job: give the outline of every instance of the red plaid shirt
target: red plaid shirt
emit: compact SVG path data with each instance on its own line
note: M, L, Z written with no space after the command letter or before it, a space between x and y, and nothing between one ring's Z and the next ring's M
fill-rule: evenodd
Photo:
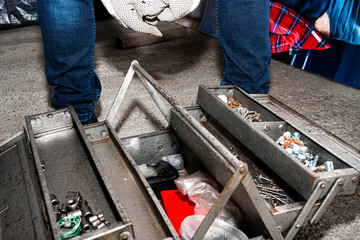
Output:
M272 53L278 53L288 51L291 49L314 49L321 50L330 48L330 44L326 42L320 34L308 21L293 10L279 3L270 2L270 19L269 26L270 40L272 48Z

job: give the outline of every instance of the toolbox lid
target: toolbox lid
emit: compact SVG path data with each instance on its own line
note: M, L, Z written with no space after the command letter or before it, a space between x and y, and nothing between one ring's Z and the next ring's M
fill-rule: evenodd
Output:
M37 178L35 171L34 164L30 156L25 130L23 130L3 142L0 143L0 239L50 239L44 218L41 205L42 201Z

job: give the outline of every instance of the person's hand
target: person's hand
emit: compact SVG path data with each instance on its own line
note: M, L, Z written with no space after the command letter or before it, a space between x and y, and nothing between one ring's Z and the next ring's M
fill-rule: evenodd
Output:
M195 9L201 0L102 0L103 4L110 14L125 26L139 32L148 33L157 36L162 36L162 33L154 26L160 21L164 21L171 22L181 18Z

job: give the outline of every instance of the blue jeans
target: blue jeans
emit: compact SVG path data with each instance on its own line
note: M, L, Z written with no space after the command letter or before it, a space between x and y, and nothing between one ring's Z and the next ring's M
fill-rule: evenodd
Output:
M217 24L219 35L219 39L222 50L223 58L223 72L224 78L220 84L233 84L238 86L249 93L266 94L269 90L269 85L270 75L268 70L271 59L271 48L268 31L269 27L269 0L217 0Z
M40 25L43 37L45 60L45 70L48 83L55 86L54 95L51 101L51 105L56 109L72 105L74 108L81 122L85 122L91 118L94 113L94 101L99 99L101 91L101 85L99 79L94 71L95 24L94 8L92 0L37 0L37 8Z

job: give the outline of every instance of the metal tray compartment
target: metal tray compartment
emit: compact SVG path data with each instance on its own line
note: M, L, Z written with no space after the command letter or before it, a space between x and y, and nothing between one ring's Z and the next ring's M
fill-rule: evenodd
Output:
M50 199L50 194L55 194L61 203L65 203L65 197L68 191L75 191L80 192L84 200L87 200L89 205L94 213L98 214L102 213L106 219L110 221L111 225L106 227L78 235L80 239L92 239L96 238L111 239L119 239L120 234L124 234L132 238L133 234L132 225L126 213L121 204L105 186L97 170L81 136L80 123L73 109L63 109L48 113L30 116L25 117L32 151L38 176L40 181L48 218L50 223L52 234L52 238L60 240L60 236L53 208Z
M170 118L170 122L172 130L130 137L122 139L122 143L138 165L159 160L164 156L181 153L183 157L185 165L185 172L179 172L182 174L190 174L198 170L209 172L223 187L234 172L234 168L212 147L175 111L171 111ZM288 231L295 221L305 204L304 198L299 195L273 174L271 170L265 166L262 166L263 173L271 177L285 189L293 203L280 206L274 208L264 202L259 193L250 175L247 175L243 182L234 193L232 199L234 203L238 206L243 218L243 225L241 229L251 238L262 236L266 236L267 232L265 224L272 221L276 221L276 227L284 232ZM238 155L240 159L247 163L252 162L257 166L262 163L258 158L245 148L219 124L198 107L187 108L187 111L229 149ZM322 203L318 202L312 207L304 225L308 225L313 215ZM253 195L257 199L253 202Z
M84 131L88 140L87 147L105 183L106 187L116 198L120 200L133 226L135 238L138 240L157 239L164 239L170 237L177 239L178 237L167 216L145 178L140 173L136 164L111 126L110 126L107 121L84 126ZM137 145L136 152L144 152L143 145ZM131 143L136 145L136 141Z
M306 199L309 199L313 191L320 182L325 182L325 189L319 198L324 198L338 179L343 179L343 186L338 195L350 195L355 193L359 182L358 175L358 164L360 157L347 146L332 139L324 137L324 133L319 137L320 128L314 124L299 116L293 111L286 111L280 106L269 108L268 106L273 106L277 104L267 95L251 95L247 94L238 88L233 86L224 86L208 87L200 86L198 93L197 101L198 105L229 131L237 139L246 147L250 150L298 193ZM319 155L320 159L324 159L334 161L335 170L330 172L323 172L315 173L287 152L280 146L276 142L277 138L285 131L300 132L301 138L313 153ZM248 122L246 120L218 98L217 95L224 95L234 98L243 104L250 110L260 113L262 122Z

